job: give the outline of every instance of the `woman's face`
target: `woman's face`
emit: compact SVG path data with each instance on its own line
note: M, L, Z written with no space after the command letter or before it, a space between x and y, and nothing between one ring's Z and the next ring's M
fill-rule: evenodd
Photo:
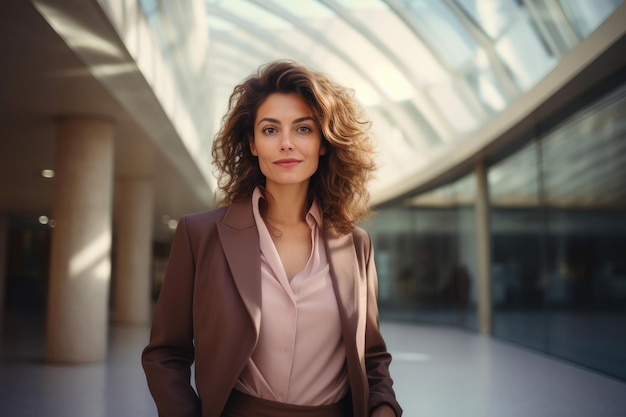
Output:
M254 134L250 141L251 153L258 157L260 169L266 178L265 186L268 191L283 186L301 185L307 187L310 178L317 170L319 163L319 157L325 153L325 149L322 144L322 135L313 113L305 101L294 93L273 93L266 98L257 111L254 128Z

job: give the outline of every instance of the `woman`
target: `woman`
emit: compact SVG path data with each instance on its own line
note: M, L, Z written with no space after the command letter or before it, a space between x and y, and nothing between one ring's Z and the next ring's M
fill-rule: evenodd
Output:
M354 224L368 214L368 196L366 185L375 168L368 126L350 93L324 76L290 61L278 61L265 66L234 89L223 124L213 144L213 155L218 174L222 208L182 217L176 231L164 282L155 310L150 341L141 358L160 416L333 417L357 416L398 417L403 413L395 398L388 367L391 359L379 330L376 298L377 282L370 237ZM191 367L195 360L195 391L190 383Z

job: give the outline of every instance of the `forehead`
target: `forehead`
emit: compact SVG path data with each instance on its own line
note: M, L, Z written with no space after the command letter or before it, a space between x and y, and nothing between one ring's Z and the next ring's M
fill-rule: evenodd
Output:
M295 93L272 93L262 102L257 111L256 120L257 121L265 117L269 117L279 119L288 119L292 117L296 118L305 116L309 116L313 117L313 111L304 99Z

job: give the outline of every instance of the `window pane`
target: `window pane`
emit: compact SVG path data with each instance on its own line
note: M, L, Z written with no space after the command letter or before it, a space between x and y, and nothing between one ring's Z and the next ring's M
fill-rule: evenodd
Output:
M626 326L626 223L626 99L626 87L622 87L596 104L574 116L552 132L542 141L546 201L549 205L548 217L550 267L548 300L551 307L550 328L550 352L565 358L626 379L626 335L623 330Z
M533 86L556 64L556 60L550 53L542 42L540 36L532 25L530 19L525 15L521 15L510 26L495 45L498 54L514 76L514 78L521 89L525 91Z
M545 295L543 254L544 240L544 227L542 210L539 204L539 186L537 145L533 142L522 150L490 168L488 178L491 202L491 231L492 263L491 272L492 278L493 331L496 336L538 349L545 349L545 315L542 308Z
M540 137L530 145L490 169L492 260L492 292L494 335L547 352L626 380L626 335L623 331L626 326L626 179L626 87L621 86L598 102L589 105Z
M478 121L475 116L471 113L466 104L457 92L451 85L443 84L439 84L431 87L429 93L435 103L454 129L459 133L466 133L475 129L478 125Z
M375 220L365 225L373 237L379 282L379 302L382 317L409 319L424 322L455 325L476 329L476 254L473 201L475 197L474 176L469 175L457 181L412 200L407 200L404 205L378 210Z
M624 2L621 0L596 0L592 1L586 0L559 0L560 5L581 38L585 38L603 22L617 7Z
M496 39L504 28L508 25L513 17L520 9L519 2L512 0L456 0L459 4L492 39Z
M455 68L460 68L466 65L471 59L474 53L475 46L470 36L465 29L445 6L443 2L425 1L405 1L405 5L412 13L412 17L417 23L418 27L422 28L427 39L438 51L445 58L449 65Z

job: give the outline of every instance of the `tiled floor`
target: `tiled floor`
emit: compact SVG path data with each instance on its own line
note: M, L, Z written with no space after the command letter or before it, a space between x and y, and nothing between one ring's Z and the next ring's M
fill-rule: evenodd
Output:
M626 417L626 383L550 357L489 337L451 327L420 326L390 323L383 323L383 330L390 350L396 359L392 364L392 373L396 380L396 391L408 417L518 417Z
M382 326L390 351L395 355L392 368L397 394L407 417L517 417L595 417L626 416L626 383L587 370L492 338L453 328L383 322ZM20 339L5 339L0 364L0 417L156 417L156 411L148 392L140 365L140 352L148 337L148 329L144 327L111 327L109 360L102 364L74 366L48 365L41 360L41 335L23 332Z

